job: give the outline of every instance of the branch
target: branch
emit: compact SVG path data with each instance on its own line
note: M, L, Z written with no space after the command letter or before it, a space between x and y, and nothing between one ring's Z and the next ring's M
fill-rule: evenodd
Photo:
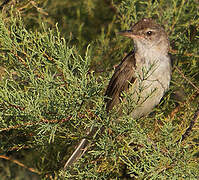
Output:
M11 158L3 155L0 155L0 158L3 159L8 160L18 165L19 166L20 166L27 169L28 170L32 172L40 175L42 173L36 170L37 169L29 168L25 165L17 160Z
M199 92L199 88L189 80L177 66L175 66L175 68L183 78L197 90L197 92Z
M196 121L199 117L199 106L197 110L195 113L193 118L190 123L189 127L187 128L185 132L182 136L181 139L180 138L177 142L178 144L181 140L181 142L189 135L192 130L194 125L195 125Z

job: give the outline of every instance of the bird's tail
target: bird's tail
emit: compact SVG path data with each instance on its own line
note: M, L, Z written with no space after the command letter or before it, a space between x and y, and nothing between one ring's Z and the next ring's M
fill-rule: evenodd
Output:
M68 169L66 168L70 166L80 158L81 158L82 155L86 152L88 144L89 143L87 139L82 139L82 141L81 141L76 149L70 157L66 163L64 167L64 169Z
M78 146L68 160L65 165L64 168L65 169L70 166L74 163L80 158L81 158L86 151L88 147L89 143L88 139L84 138L85 139L82 139ZM98 129L97 127L92 127L88 134L88 138L89 136L90 138L94 136L94 135Z

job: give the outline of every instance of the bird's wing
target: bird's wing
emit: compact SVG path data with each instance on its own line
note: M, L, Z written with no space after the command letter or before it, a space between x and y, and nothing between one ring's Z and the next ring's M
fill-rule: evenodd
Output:
M128 90L129 86L129 83L133 83L134 82L136 78L135 75L135 71L136 65L135 56L134 52L130 52L123 60L120 64L116 69L110 81L105 94L108 98L105 99L107 106L106 104L107 111L110 111L114 106L120 102L120 98L121 92Z

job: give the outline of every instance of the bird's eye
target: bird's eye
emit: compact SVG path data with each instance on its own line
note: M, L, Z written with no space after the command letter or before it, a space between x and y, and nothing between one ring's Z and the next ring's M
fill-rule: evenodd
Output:
M152 31L148 31L146 32L147 36L151 36L152 35Z

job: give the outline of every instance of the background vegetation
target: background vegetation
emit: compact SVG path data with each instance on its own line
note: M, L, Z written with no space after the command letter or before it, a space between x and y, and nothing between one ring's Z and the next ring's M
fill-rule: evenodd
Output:
M139 0L80 0L76 1L70 0L37 0L29 1L1 0L0 31L0 179L199 179L199 173L199 143L198 131L199 103L199 25L198 0L151 0L147 1ZM144 17L151 17L164 26L169 36L171 47L170 51L173 61L172 83L169 91L151 114L138 120L133 119L127 115L122 116L120 122L113 121L118 115L113 111L108 117L104 109L104 91L113 72L114 68L129 51L133 49L133 41L117 35L118 31L131 28L132 24ZM64 171L63 166L79 141L86 136L86 130L94 125L105 128L104 133L98 132L89 140L92 142L86 154L71 168Z

